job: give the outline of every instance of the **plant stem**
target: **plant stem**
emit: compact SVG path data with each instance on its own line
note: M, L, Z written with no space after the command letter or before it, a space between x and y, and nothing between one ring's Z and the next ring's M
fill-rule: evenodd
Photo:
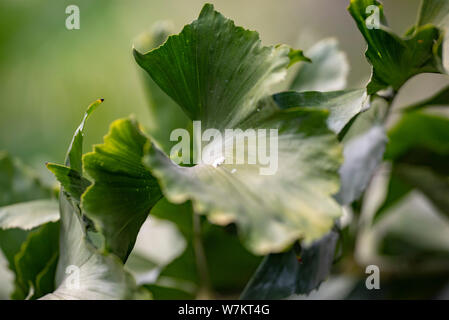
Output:
M198 299L213 299L214 294L211 288L209 273L203 245L201 237L201 227L200 216L192 210L193 228L193 243L195 254L196 263L197 267L200 286L197 296Z

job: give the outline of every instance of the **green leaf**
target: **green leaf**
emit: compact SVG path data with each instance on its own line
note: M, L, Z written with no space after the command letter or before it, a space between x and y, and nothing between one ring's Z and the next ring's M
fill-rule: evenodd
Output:
M12 299L36 299L54 290L54 286L55 266L59 251L58 243L59 233L59 223L48 223L35 230L30 232L26 240L22 245L20 251L14 256L16 278L15 281L16 287L12 295ZM41 281L45 277L45 281Z
M340 155L341 150L334 135L326 127L326 110L295 108L281 110L272 102L260 107L260 114L266 114L266 118L259 123L252 123L253 128L279 128L279 139L278 169L274 175L259 175L260 164L252 165L247 164L235 165L228 163L238 163L232 154L222 165L216 167L208 163L202 163L190 168L176 165L155 147L150 148L144 160L155 176L159 178L164 193L171 202L181 203L187 200L192 200L196 212L207 214L211 222L218 224L227 224L235 221L239 227L243 241L250 250L261 255L275 251L282 251L298 238L303 237L308 241L320 238L332 228L333 220L340 215L340 208L330 196L338 190L338 169L341 160ZM257 194L250 190L258 190Z
M403 115L401 119L390 131L388 135L391 142L387 147L385 158L388 160L395 160L405 156L410 150L418 148L428 150L437 155L449 155L449 144L446 142L449 141L449 119L439 116L428 114L421 112L412 112Z
M284 253L271 254L265 257L265 258L250 281L242 294L241 299L247 300L254 299L280 299L285 298L294 293L296 286L296 281L295 277L297 273L299 263L294 250L290 250Z
M335 91L344 89L346 86L347 77L349 70L349 64L346 56L339 48L337 40L333 38L328 38L317 43L306 52L306 56L310 58L313 62L309 63L304 63L300 65L290 85L290 90L299 91Z
M383 14L383 7L377 0L351 0L349 11L354 19L360 31L368 44L368 48L365 54L373 69L371 80L367 88L370 95L387 88L391 86L396 92L409 79L414 76L421 73L446 73L442 64L442 46L444 34L441 30L434 26L430 25L419 26L415 28L402 38L393 33L386 25L385 18ZM380 29L369 29L366 21L371 15L366 9L370 6L375 6L379 7Z
M52 293L46 295L41 299L137 299L150 297L148 291L137 286L132 276L126 272L120 259L114 255L101 252L92 244L92 238L87 236L88 226L83 218L83 213L78 204L78 199L73 197L62 187L60 193L60 223L61 227L59 244L60 254L56 274L56 290ZM78 177L82 176L79 170L82 163L82 148L84 123L93 110L91 104L69 147L65 164L72 169L78 171ZM66 175L59 175L65 182ZM74 169L72 165L76 166L78 170ZM120 149L121 145L115 147Z
M110 132L104 137L104 144L95 146L93 152L84 155L83 159L84 169L94 182L83 195L81 205L84 212L94 223L97 230L104 235L106 250L113 253L125 261L133 247L139 230L149 213L151 209L162 196L157 181L141 163L144 144L149 141L139 130L135 121L127 119L114 121L110 128Z
M266 91L270 85L282 79L286 73L286 68L290 62L289 56L290 50L287 46L265 47L261 46L258 33L235 26L233 22L214 10L212 4L206 4L203 8L198 19L192 23L185 26L179 35L170 36L163 45L145 54L140 53L134 49L134 55L138 64L149 73L153 79L184 111L190 119L201 120L204 128L214 128L218 129L231 128L237 125L257 109L257 101L266 95Z
M448 106L449 104L449 86L447 86L433 96L406 107L404 111L410 112L408 111L414 111L422 109L429 107L435 107Z
M375 223L394 205L395 205L414 189L420 190L444 213L449 213L449 208L446 198L449 182L449 170L447 166L449 159L449 122L447 118L416 111L403 114L401 120L389 131L389 143L384 157L392 163L392 167L387 196L384 202L377 211L374 219Z
M349 90L329 92L318 92L314 91L308 92L295 92L291 91L279 93L273 96L274 100L283 108L302 107L311 107L328 110L330 114L328 118L327 123L330 129L337 133L339 133L348 122L357 114L369 107L369 100L364 89L357 89L353 90Z
M272 254L266 256L242 294L241 299L281 299L286 298L294 294L309 294L312 290L317 289L322 282L326 279L330 272L332 265L338 237L337 231L332 231L321 239L312 243L310 246L305 246L301 251L300 256L296 255L294 248L284 253Z
M132 299L149 298L148 294L137 287L135 281L130 274L123 269L123 265L119 258L111 254L102 254L90 243L86 236L84 225L79 219L72 202L61 192L60 200L61 212L61 223L60 254L56 276L56 285L57 289L52 293L45 296L41 299L80 299L84 300L99 299L103 300L108 299ZM79 278L79 282L75 281Z
M98 99L88 106L80 125L76 130L74 134L67 153L65 165L71 168L76 171L80 174L82 174L83 165L82 164L82 155L83 133L84 127L87 120L93 112L105 99Z
M16 229L8 229L6 230L0 229L0 248L2 249L3 253L8 261L9 268L15 273L16 269L14 259L16 255L20 250L21 246L26 240L29 232L22 229L14 228Z
M151 136L151 141L160 147L166 154L170 154L170 149L178 142L174 141L170 141L170 135L172 131L178 128L188 128L191 122L187 116L183 112L179 112L179 107L152 79L145 71L139 68L141 72L145 91L148 97L149 103L149 121L145 127L145 132ZM135 45L139 51L145 52L161 45L172 31L173 27L165 21L155 23L150 32L145 33L141 35Z
M58 200L50 199L53 193L50 187L46 186L35 172L17 159L11 157L6 152L0 152L0 247L8 261L9 267L15 275L14 291L12 295L12 299L34 299L54 290L54 269L50 263L54 265L58 253L57 240L57 223L51 223L59 220Z
M213 10L213 6L206 4L196 22L186 26L179 35L170 36L163 45L143 55L134 50L136 60L162 89L179 104L191 120L200 120L203 129L212 128L220 130L235 128L246 129L279 129L279 164L276 174L264 176L259 174L260 165L227 165L238 162L230 154L223 165L213 166L222 156L214 156L193 167L181 167L176 165L155 146L150 147L145 163L160 182L169 201L178 204L192 199L195 212L207 214L210 222L223 225L236 222L243 241L252 252L260 254L282 251L302 236L309 242L319 238L329 231L335 218L340 215L340 207L330 196L338 190L338 177L337 170L341 161L341 150L336 138L326 127L327 110L300 108L280 109L269 95L268 86L284 77L289 61L289 48L284 46L262 47L257 33L243 29ZM252 190L261 190L258 194Z
M79 204L81 199L82 194L86 191L87 187L91 185L91 182L87 179L81 176L79 172L69 167L61 165L51 163L47 163L47 167L55 176L58 181L69 195Z
M422 0L418 18L417 27L429 24L435 25L441 28L445 31L445 36L443 54L443 61L447 70L449 66L449 40L449 3L444 0Z
M57 200L37 200L19 203L7 206L0 207L0 229L5 229L18 228L26 230L30 230L36 227L47 223L48 222L54 222L59 220L59 209Z
M302 50L300 50L290 49L288 56L290 60L288 67L289 67L298 62L302 61L311 62L311 59L305 56Z

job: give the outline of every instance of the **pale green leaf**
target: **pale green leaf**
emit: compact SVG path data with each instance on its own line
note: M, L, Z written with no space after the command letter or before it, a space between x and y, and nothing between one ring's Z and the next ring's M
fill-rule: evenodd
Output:
M192 199L195 211L207 214L210 221L219 224L237 223L240 228L241 237L248 248L258 254L282 251L299 237L311 241L319 238L329 231L333 224L334 219L340 215L340 208L330 196L338 191L338 169L341 159L341 150L336 138L326 127L327 112L324 110L299 108L281 109L271 100L267 100L264 105L259 106L260 119L255 116L248 122L252 128L273 128L279 130L278 165L277 171L272 175L260 175L261 164L249 165L233 165L236 161L234 153L225 155L225 162L216 168L212 163L203 162L193 167L181 167L175 164L153 145L144 161L159 180L166 196L171 202L180 203Z
M25 230L29 230L49 222L54 222L59 220L59 208L57 200L48 199L46 200L37 200L19 203L7 206L0 207L0 229L20 228Z
M341 185L339 192L334 196L340 204L345 205L349 204L358 199L367 187L375 171L382 161L388 139L383 123L386 106L383 99L375 99L371 104L370 109L358 115L352 123L350 128L345 134L343 139L344 147L344 163L340 169Z
M306 52L306 56L311 59L311 63L304 63L300 65L290 85L290 90L299 91L335 91L344 89L346 87L346 83L349 70L349 64L346 56L339 48L337 40L333 38L325 39L317 43Z
M43 297L43 299L71 299L89 300L98 299L102 300L109 299L131 299L148 298L147 294L138 288L132 276L124 270L120 259L111 254L102 254L87 240L84 226L74 211L73 205L64 194L61 193L60 201L61 211L61 225L60 254L56 276L56 285L57 289L54 292ZM74 278L75 272L79 272L78 275L79 282L76 283Z

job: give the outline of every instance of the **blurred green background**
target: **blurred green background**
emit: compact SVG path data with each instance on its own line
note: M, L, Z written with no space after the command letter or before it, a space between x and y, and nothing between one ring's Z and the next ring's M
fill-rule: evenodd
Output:
M148 30L157 20L173 20L176 32L196 17L205 1L143 0L69 0L0 0L0 20L2 24L0 31L0 150L6 150L44 173L44 161L62 162L67 144L87 105L97 98L105 98L105 102L100 111L93 116L87 129L86 144L88 151L91 144L100 142L112 120L134 113L144 126L152 122L146 110L148 105L140 73L131 53L133 41L140 33ZM284 43L305 49L318 40L331 36L339 39L342 49L347 53L351 66L349 87L363 86L369 76L369 67L364 58L365 43L346 10L348 0L217 0L212 2L219 11L235 20L237 24L260 32L264 44ZM392 28L402 33L415 21L419 0L385 0L385 10ZM438 76L428 77L424 75L412 80L401 93L397 103L404 103L431 95L444 85ZM80 30L67 30L65 26L66 15L65 8L71 4L79 5L81 24Z

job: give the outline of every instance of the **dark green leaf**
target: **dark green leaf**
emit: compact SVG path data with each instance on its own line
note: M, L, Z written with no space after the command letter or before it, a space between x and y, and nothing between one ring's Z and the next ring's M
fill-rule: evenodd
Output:
M146 131L152 137L152 142L158 145L166 154L170 154L170 150L178 141L170 141L170 135L172 131L178 128L187 128L191 126L191 122L183 112L180 112L179 106L160 88L145 71L139 68L142 74L145 91L149 99L149 122L146 126ZM140 52L146 52L159 46L164 42L172 31L172 26L166 22L158 22L153 27L151 31L144 34L139 38L136 44Z
M26 240L19 251L14 257L16 278L15 280L16 286L15 290L12 295L12 299L36 299L54 290L54 283L55 271L54 267L59 251L58 243L59 233L59 223L48 223L35 230L30 232ZM47 275L50 279L44 284L41 279Z
M287 46L267 47L261 46L258 33L235 26L233 22L214 10L212 5L206 4L203 8L198 19L192 23L185 26L179 35L170 36L163 45L145 54L140 53L134 49L134 55L138 64L149 73L153 79L184 111L193 120L201 120L204 128L232 128L257 109L257 101L264 96L269 85L282 79L286 73L286 68L290 62L289 55L290 50Z
M93 152L84 155L83 159L84 169L94 182L83 195L81 206L84 213L93 221L97 231L104 235L106 250L113 253L125 261L133 247L139 230L150 210L162 196L157 181L141 163L144 144L150 142L139 130L135 121L126 119L116 121L111 125L109 134L104 137L104 144L95 146Z
M309 294L312 290L317 289L322 282L326 279L330 272L332 265L338 237L337 231L332 231L321 239L308 246L302 248L300 256L296 255L294 248L284 253L274 254L268 255L261 264L242 294L241 299L279 299L286 298L294 294Z
M330 129L337 133L339 133L348 122L356 115L365 109L369 107L369 100L366 94L366 91L362 89L358 89L354 90L350 90L329 92L318 92L314 91L308 92L293 92L293 91L278 93L273 96L274 100L283 108L302 107L313 107L315 108L329 110L330 114L328 118L327 123Z

